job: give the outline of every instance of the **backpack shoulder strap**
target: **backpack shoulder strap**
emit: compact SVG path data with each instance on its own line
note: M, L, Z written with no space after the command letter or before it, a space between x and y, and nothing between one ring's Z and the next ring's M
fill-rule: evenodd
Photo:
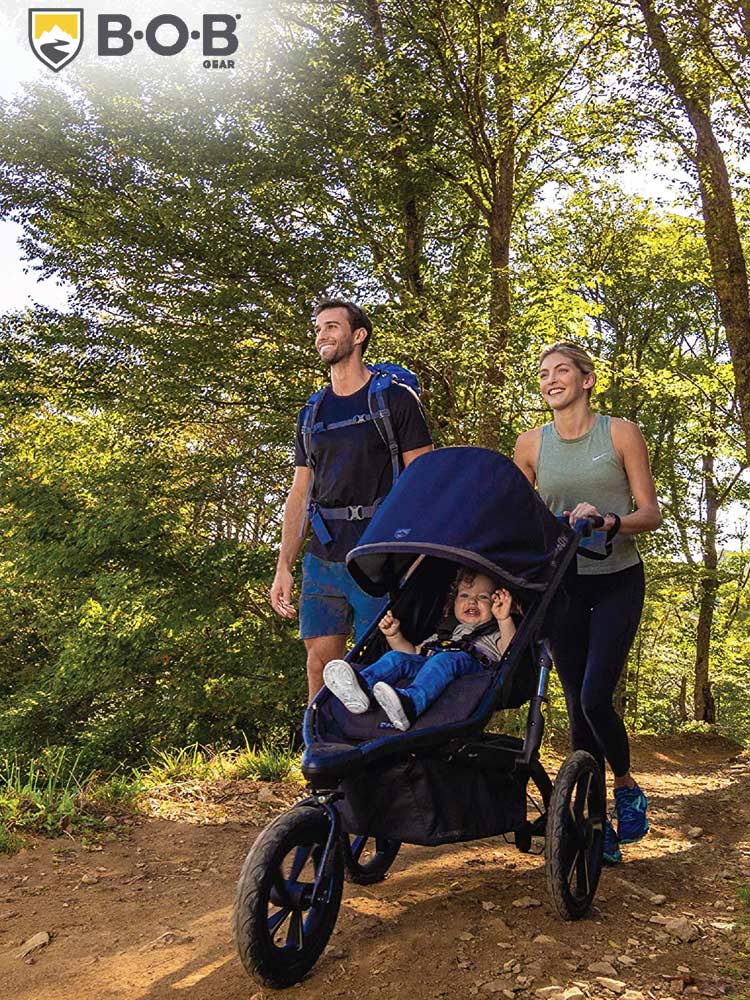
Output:
M303 407L301 433L307 464L312 469L313 463L311 453L311 444L313 431L321 404L328 390L327 384L312 394Z
M401 473L400 451L398 440L390 411L387 404L387 394L393 383L394 377L392 373L384 370L380 370L376 368L370 381L368 392L368 405L376 426L384 442L389 450L392 466L392 479L394 484Z
M302 420L301 433L306 462L312 473L307 491L300 530L300 539L305 536L308 517L312 518L310 514L310 510L314 488L314 463L312 457L311 447L313 430L315 426L319 410L328 388L327 384L312 394L308 399L302 410Z

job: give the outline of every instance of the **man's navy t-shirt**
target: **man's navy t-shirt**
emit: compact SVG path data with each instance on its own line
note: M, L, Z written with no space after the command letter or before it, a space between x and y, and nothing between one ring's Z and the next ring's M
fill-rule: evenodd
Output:
M314 469L313 499L322 507L334 508L355 505L368 506L387 494L392 485L392 466L390 453L374 421L312 434L311 447ZM409 389L394 383L386 392L386 399L401 453L431 445L431 438L419 400ZM357 544L369 521L326 520L326 526L333 540L325 546L312 532L307 552L327 561L344 561L347 552ZM349 396L337 396L329 386L318 411L316 422L326 425L368 413L368 383ZM308 464L301 432L303 410L298 416L295 443L295 465L304 467Z

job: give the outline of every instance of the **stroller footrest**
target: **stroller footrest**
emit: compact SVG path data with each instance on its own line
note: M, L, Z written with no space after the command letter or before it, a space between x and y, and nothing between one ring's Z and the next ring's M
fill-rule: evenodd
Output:
M327 743L323 742L314 744L306 749L303 756L301 768L303 775L309 780L320 780L320 778L329 776L337 778L362 765L363 755L359 747L341 743Z

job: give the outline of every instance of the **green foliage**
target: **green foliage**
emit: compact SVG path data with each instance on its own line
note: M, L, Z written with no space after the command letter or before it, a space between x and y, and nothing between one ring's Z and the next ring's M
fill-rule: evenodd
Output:
M292 725L302 707L304 671L301 652L286 631L272 620L264 595L274 555L269 547L218 536L213 525L195 524L201 489L192 493L196 465L190 439L136 436L123 421L104 415L61 417L48 414L18 420L7 439L2 484L7 502L0 514L0 527L8 544L0 571L6 593L0 608L0 689L5 693L0 730L4 745L33 752L50 743L80 748L85 766L108 769L144 758L154 747L229 738L243 730L258 735L278 724Z
M596 356L597 408L638 421L648 442L666 525L641 543L649 583L643 623L629 666L625 716L632 727L674 731L691 715L701 597L712 582L710 663L720 729L750 742L747 559L741 541L713 532L705 496L714 494L721 514L750 502L731 367L700 227L679 202L667 210L626 194L616 182L637 156L642 122L656 106L662 124L674 111L632 75L650 68L639 21L620 11L542 0L509 9L493 3L381 1L362 5L267 4L230 86L199 72L186 84L155 73L146 78L75 63L65 81L34 85L0 109L0 211L23 226L23 247L44 274L72 288L70 310L62 314L39 308L0 319L0 746L33 758L48 746L71 747L81 769L110 773L109 802L138 792L129 768L153 761L149 775L217 775L221 766L254 776L281 774L292 765L289 750L272 735L297 729L304 704L304 652L293 628L272 615L267 598L290 470L295 411L324 377L311 346L309 315L314 298L336 292L360 299L375 317L371 357L404 363L418 372L437 445L488 443L510 453L517 433L547 419L537 388L537 350L551 340L575 335ZM742 77L731 31L712 39L730 73ZM722 129L743 92L722 78ZM553 686L551 727L566 724L560 691ZM686 52L691 73L702 80L706 65ZM510 233L506 260L497 245L504 225ZM505 722L520 733L523 709ZM678 143L690 133L684 122L675 126ZM235 748L215 755L206 746Z

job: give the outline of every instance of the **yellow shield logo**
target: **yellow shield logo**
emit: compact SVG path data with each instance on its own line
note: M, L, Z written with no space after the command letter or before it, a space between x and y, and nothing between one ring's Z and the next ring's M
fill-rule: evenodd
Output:
M56 73L72 61L81 49L83 38L83 16L84 12L82 8L60 8L56 9L29 9L29 40L33 53L47 66Z

